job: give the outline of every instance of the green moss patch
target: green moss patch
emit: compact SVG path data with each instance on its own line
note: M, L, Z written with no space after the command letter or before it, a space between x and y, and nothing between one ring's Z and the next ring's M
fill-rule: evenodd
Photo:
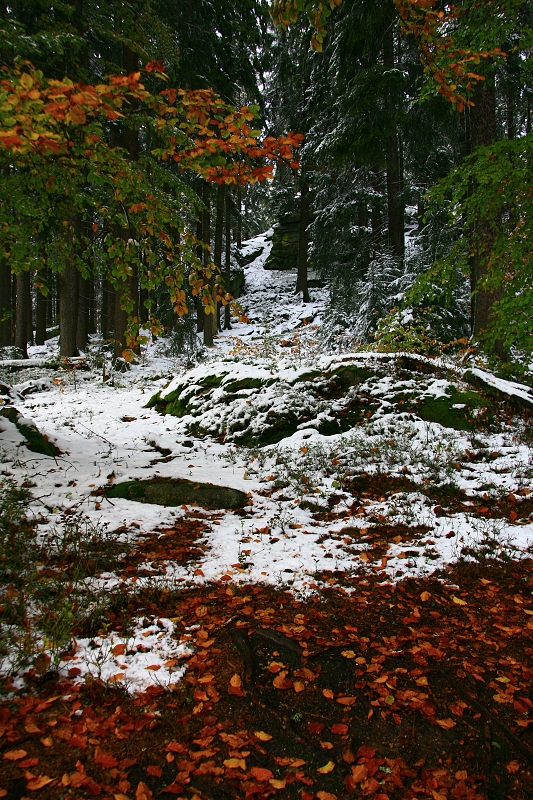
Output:
M142 481L130 481L116 484L106 488L103 493L107 498L119 498L144 503L175 507L185 504L217 509L236 509L244 507L248 502L248 496L242 492L234 489L208 484L194 482L183 479L158 479Z
M61 451L44 435L34 426L20 422L23 418L15 408L11 407L0 409L0 415L12 422L17 428L26 441L27 448L33 452L48 456L55 457L61 454Z
M259 388L263 385L263 381L258 378L243 378L245 379L231 381L224 385L224 390L228 393L232 394L242 390Z

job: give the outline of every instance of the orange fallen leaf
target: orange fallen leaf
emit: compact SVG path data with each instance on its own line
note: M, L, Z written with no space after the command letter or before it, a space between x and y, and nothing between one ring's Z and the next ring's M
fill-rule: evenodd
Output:
M36 723L31 720L27 719L24 726L25 731L30 734L40 734L44 732L36 725Z
M34 778L29 779L27 782L26 788L31 791L37 791L41 789L50 784L55 782L55 779L49 777L45 775L41 775Z
M115 793L113 796L114 800L130 800L130 799L127 795L120 793Z
M305 687L304 683L300 681L295 681L293 687L295 692L298 693L304 691Z
M332 726L331 731L334 734L343 735L347 733L349 729L348 725L341 723L336 723Z
M126 651L126 644L123 643L115 645L112 649L113 655L118 656L123 655Z
M273 778L269 780L269 783L273 788L278 789L282 789L286 787L286 781L285 779L281 779L281 780Z
M287 678L287 670L282 670L273 680L273 684L276 689L286 690L291 688L293 684L291 680Z
M256 780L262 782L266 782L273 778L273 773L269 769L258 767L252 767L250 770L250 775Z
M344 658L351 659L355 658L356 657L356 653L352 650L345 650L341 652L341 654Z
M456 726L456 722L450 718L445 718L447 719L438 720L437 718L436 723L438 725L445 730L450 729Z
M240 676L236 673L231 677L230 681L230 685L236 688L238 688L242 686L242 680Z
M466 770L460 770L455 773L455 779L459 781L464 781L468 778L468 774Z
M153 800L153 795L149 787L142 781L140 781L137 787L135 796L136 800Z
M327 762L323 767L317 769L317 773L318 772L322 774L327 774L331 772L335 767L335 763L331 761Z
M255 737L259 739L261 741L268 741L272 739L272 735L269 734L263 731L258 731L254 732Z
M53 741L52 737L48 736L49 737L43 737L39 740L45 747L49 747L53 746Z
M95 751L94 758L94 762L105 769L112 768L116 768L118 765L118 761L115 757L104 752L97 746Z
M154 777L161 777L162 775L162 768L156 765L149 765L146 769L147 774Z
M123 678L125 673L121 672L123 673L117 673L111 676L108 680L109 683L113 683L118 681L122 679Z
M466 601L465 601L461 598L458 597L454 595L452 595L452 598L451 598L454 603L458 605L463 606L467 605Z
M367 779L368 773L368 767L364 764L360 764L351 767L351 777L354 783L360 783Z
M322 749L330 750L333 749L333 745L331 742L327 741L320 741L320 746L321 744Z
M430 599L432 595L428 591L424 591L420 594L420 598L422 602L425 602Z
M338 698L337 698L336 702L342 705L350 706L354 704L358 698L354 697L340 697Z
M322 790L317 793L317 796L318 800L337 800L337 795Z
M7 797L7 790L0 788L0 798Z
M513 761L508 762L506 765L506 770L509 774L513 774L517 773L520 769L520 765L519 762L513 760Z
M245 771L246 769L246 763L245 759L235 758L230 758L223 761L225 767L232 768L239 768Z
M161 667L161 665L159 664L156 664L147 666L146 667L147 670L156 671L160 669Z
M22 749L18 749L20 750L15 750L9 751L3 754L3 759L7 760L11 760L13 761L21 759L27 756L27 751Z
M334 694L332 690L327 688L325 690L324 688L322 693L324 697L328 699L332 699L334 698Z

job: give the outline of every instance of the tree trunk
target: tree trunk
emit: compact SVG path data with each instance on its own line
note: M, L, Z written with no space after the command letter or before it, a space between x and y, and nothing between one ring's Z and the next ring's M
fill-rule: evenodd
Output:
M236 240L237 248L241 249L242 245L242 186L238 184L237 189L237 201L236 230Z
M498 294L482 286L482 282L487 276L490 257L496 234L498 220L480 217L475 229L471 230L472 254L470 261L471 301L472 334L477 338L489 326L491 310L498 298ZM495 86L494 74L492 69L484 81L477 81L474 96L474 106L470 108L470 123L469 149L472 153L477 147L491 145L497 138ZM501 358L506 357L502 341L496 341L493 352Z
M36 326L35 339L36 345L44 345L46 338L46 324L47 314L48 298L46 297L38 289L36 296Z
M28 305L28 296L30 292L30 274L28 270L24 272L16 275L16 308L15 331L15 347L20 351L23 358L28 358L27 348L28 338L28 330L31 318L31 303Z
M225 248L225 292L231 292L231 197L229 192L226 192ZM231 330L231 313L230 306L228 303L224 308L224 330Z
M77 339L78 306L79 300L79 282L80 274L74 265L70 261L59 275L59 309L60 331L60 357L68 357L78 356Z
M96 312L95 283L94 276L92 275L86 280L88 310L88 334L93 335L97 333Z
M403 181L402 177L400 147L398 133L394 131L387 136L385 142L388 226L388 234L389 244L394 254L403 261L405 247L404 240L405 236L404 223L404 206L401 194ZM395 66L394 41L394 25L390 24L385 35L383 45L383 57L384 65L387 70L393 70ZM388 91L385 100L385 109L389 111L390 115L394 119L397 110Z
M10 346L12 342L12 283L11 272L7 260L0 258L0 346Z
M78 350L83 351L86 349L88 338L88 319L89 315L88 298L88 280L80 275L79 280L78 316L77 323L77 346Z
M214 250L214 262L222 273L222 255L224 227L224 216L225 198L226 188L224 183L217 186L216 205L216 216L215 227ZM215 321L216 325L216 332L220 331L220 311L221 303L219 301L216 307L216 317Z
M211 241L211 210L210 206L211 192L210 184L206 180L203 187L203 201L205 208L202 215L202 237L205 244L210 245ZM208 314L204 313L203 343L207 347L214 347L214 336L216 332L216 313L212 314ZM203 257L204 269L206 269L211 259L211 254L209 249L203 250ZM212 298L214 294L214 278L208 278L207 283Z
M302 177L300 184L300 208L299 241L297 271L296 293L302 292L303 296L303 302L307 303L311 302L308 288L308 259L309 237L308 229L310 221L310 200L309 185L307 181Z
M197 315L197 333L202 333L204 329L205 316L201 299L201 296L197 295L195 298L195 302ZM198 241L203 241L203 211L198 213L196 235ZM201 263L203 260L203 249L201 245L198 245L197 250L197 258Z

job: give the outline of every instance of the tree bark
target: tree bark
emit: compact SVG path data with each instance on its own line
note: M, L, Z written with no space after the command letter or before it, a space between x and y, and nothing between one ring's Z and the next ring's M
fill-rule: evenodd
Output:
M226 192L226 207L225 230L225 292L231 292L231 197L229 192ZM231 313L230 306L228 303L224 308L224 330L231 330Z
M394 254L403 261L405 247L404 240L405 236L404 221L405 214L402 196L402 177L399 135L394 131L387 136L385 144L388 223L388 232L389 244ZM395 66L394 41L394 27L391 23L388 28L383 41L383 58L385 69L392 70ZM385 100L385 109L389 111L393 119L396 114L393 100L388 91Z
M46 338L46 326L47 312L48 298L46 297L38 289L36 296L36 324L35 339L36 345L44 345Z
M226 188L224 184L220 184L217 188L216 203L215 237L214 240L214 262L222 273L222 255L224 227L224 213ZM220 313L221 303L218 302L216 308L216 329L215 333L220 330Z
M28 305L28 296L30 292L30 275L29 270L16 275L16 308L15 331L15 347L20 351L23 358L28 358L27 348L28 340L28 329L31 322L31 303Z
M205 208L202 215L202 237L205 244L210 245L211 241L211 189L210 185L206 180L203 187L203 201ZM216 314L204 314L203 342L206 347L214 347L214 336L216 332ZM211 259L211 253L209 249L203 250L203 260L204 268L206 268ZM212 296L214 295L214 278L210 278L206 281Z
M79 280L78 316L77 323L77 346L78 350L83 351L86 349L88 338L88 319L89 315L88 298L88 279L87 279L80 275Z
M300 184L300 210L299 239L297 271L296 293L302 292L304 304L311 301L309 294L308 283L308 260L309 234L308 230L310 221L310 195L308 182L302 176Z
M241 249L242 245L242 186L238 184L237 189L237 203L236 226L236 240L237 248Z
M470 261L471 303L471 324L473 336L479 337L490 324L491 309L498 298L498 293L485 288L481 284L487 276L490 257L496 234L498 220L480 217L475 229L471 229L472 253ZM484 81L477 81L474 96L474 106L470 108L469 123L469 149L472 153L478 147L491 145L497 137L495 83L492 69ZM496 341L493 352L502 359L506 357L502 341Z
M68 357L78 356L77 341L77 333L79 290L79 282L80 274L70 259L68 264L59 275L59 308L60 330L60 357Z
M195 298L195 302L197 315L197 333L202 333L204 329L205 316L201 299L201 296L197 295ZM198 241L203 241L203 212L200 212L197 219L196 236ZM200 262L203 262L203 249L201 245L198 245L197 250L197 257Z
M10 268L6 259L0 258L0 346L10 346L12 342L12 280Z

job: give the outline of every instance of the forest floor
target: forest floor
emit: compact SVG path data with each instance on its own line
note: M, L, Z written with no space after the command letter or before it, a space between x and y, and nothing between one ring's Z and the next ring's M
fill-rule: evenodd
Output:
M251 319L218 338L217 352L192 369L154 343L130 371L103 382L97 346L78 369L56 363L51 371L55 342L31 353L33 365L22 372L16 363L0 363L5 401L0 419L4 531L0 563L3 699L0 705L0 797L132 799L173 796L186 799L269 797L328 800L348 797L525 800L533 796L533 441L530 418L533 401L529 388L500 380L478 365L401 354L325 353L319 336L325 298L321 289L306 307L288 292L295 275L264 272L268 241L259 236L247 246L257 257L246 267L247 293L242 300Z

